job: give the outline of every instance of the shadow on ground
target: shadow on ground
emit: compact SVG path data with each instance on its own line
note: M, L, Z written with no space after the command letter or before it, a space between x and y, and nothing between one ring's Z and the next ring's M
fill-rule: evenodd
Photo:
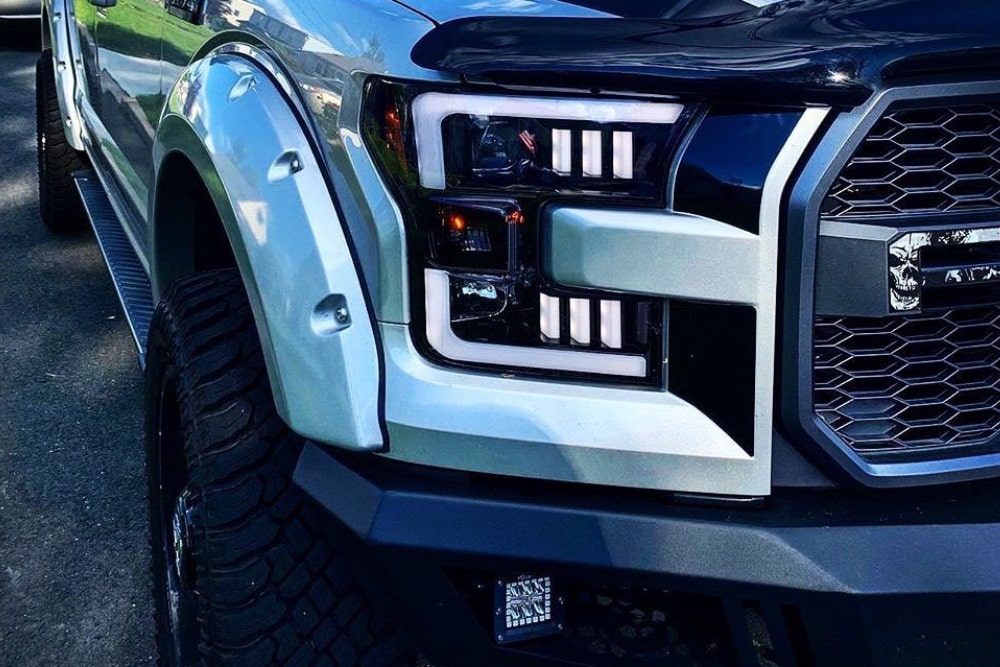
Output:
M109 666L150 664L155 661L147 569L145 486L142 456L141 400L142 384L130 335L91 235L57 237L46 231L38 218L34 147L34 65L37 58L37 25L11 30L0 24L0 381L0 665L26 667L46 665Z

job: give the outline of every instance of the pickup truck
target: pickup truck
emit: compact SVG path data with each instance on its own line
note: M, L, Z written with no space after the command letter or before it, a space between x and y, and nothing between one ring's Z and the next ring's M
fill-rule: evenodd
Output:
M631 666L985 665L1000 661L1000 133L1000 8L988 0L47 0L37 72L40 215L55 233L93 229L126 313L144 373L151 548L158 651L162 665Z

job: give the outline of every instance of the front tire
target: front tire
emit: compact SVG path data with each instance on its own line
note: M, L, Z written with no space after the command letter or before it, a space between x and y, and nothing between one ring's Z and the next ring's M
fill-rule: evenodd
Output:
M67 141L58 102L52 52L50 48L42 51L36 65L36 126L38 179L40 216L44 224L53 231L60 233L78 232L88 228L87 217L72 177L73 173L86 167L83 158Z
M346 558L322 523L318 508L292 483L292 473L304 440L289 430L276 413L252 314L239 276L235 269L202 273L176 281L168 290L153 318L149 340L147 376L146 430L157 647L162 665L252 666L257 665L312 665L384 667L412 667L415 659L407 641L380 617L353 580Z

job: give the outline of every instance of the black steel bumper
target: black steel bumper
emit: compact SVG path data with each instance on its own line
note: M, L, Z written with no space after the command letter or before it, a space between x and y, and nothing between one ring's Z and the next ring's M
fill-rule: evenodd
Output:
M588 664L593 665L697 664L782 665L993 664L1000 660L1000 484L982 483L939 489L874 491L776 492L762 509L687 507L656 495L448 476L433 478L333 456L319 446L307 445L296 471L296 482L359 538L374 582L393 599L401 619L435 662L450 665ZM517 572L549 573L568 587L567 635L573 635L572 606L600 600L625 609L606 626L591 621L571 647L558 638L500 647L493 638L489 589L495 577ZM636 631L653 633L636 601L669 610L666 648L647 664L652 648L629 649ZM686 609L704 625L710 621L720 627L694 638L683 637ZM594 658L581 658L580 647L595 649Z

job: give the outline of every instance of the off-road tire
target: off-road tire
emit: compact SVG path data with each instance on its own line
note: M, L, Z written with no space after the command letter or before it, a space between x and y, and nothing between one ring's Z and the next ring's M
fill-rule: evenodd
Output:
M84 209L72 177L74 172L85 168L84 157L67 142L57 98L52 52L50 48L42 51L36 65L36 124L39 202L41 219L48 228L59 233L79 232L88 228L88 223Z
M304 440L290 431L276 413L258 337L241 280L236 270L219 270L180 279L168 289L152 320L147 361L146 430L157 642L161 664L173 666L167 595L168 546L162 490L175 471L165 461L185 466L191 520L189 538L196 606L197 655L183 663L216 666L310 665L315 666L413 667L415 659L408 641L379 615L354 581L347 560L316 506L290 480ZM168 430L164 406L172 394L179 436L157 435ZM166 451L172 441L182 452Z

